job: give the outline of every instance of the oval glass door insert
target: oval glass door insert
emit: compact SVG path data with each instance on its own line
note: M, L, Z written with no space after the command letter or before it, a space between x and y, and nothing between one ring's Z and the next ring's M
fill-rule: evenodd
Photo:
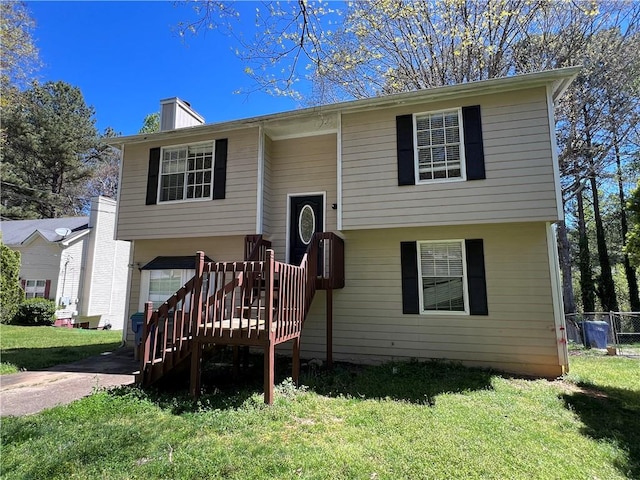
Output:
M304 244L308 245L310 242L314 233L316 219L315 218L315 213L310 205L305 205L300 212L298 223L299 231L299 237Z

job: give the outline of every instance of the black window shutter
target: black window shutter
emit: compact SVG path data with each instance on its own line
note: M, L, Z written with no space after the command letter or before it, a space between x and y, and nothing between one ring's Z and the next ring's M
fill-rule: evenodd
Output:
M160 148L151 148L149 154L149 161L148 174L146 198L146 205L157 204L158 186L158 181L160 161Z
M465 241L467 268L467 278L469 299L470 315L488 315L488 311L484 254L483 243L483 239L471 239Z
M398 185L415 185L415 166L413 136L413 115L396 116L397 142Z
M464 141L465 145L465 155L467 180L477 180L486 178L485 168L480 105L462 107Z
M215 159L213 184L213 199L225 199L226 183L227 157L228 139L220 139L215 141Z
M403 313L408 314L419 314L419 299L417 257L417 246L416 242L401 242L402 295Z

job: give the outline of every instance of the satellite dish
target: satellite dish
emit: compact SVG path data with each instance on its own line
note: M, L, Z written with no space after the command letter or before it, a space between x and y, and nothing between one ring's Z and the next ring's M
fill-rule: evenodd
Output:
M64 238L70 234L71 232L72 231L68 228L57 228L56 230L55 228L55 233L60 236Z

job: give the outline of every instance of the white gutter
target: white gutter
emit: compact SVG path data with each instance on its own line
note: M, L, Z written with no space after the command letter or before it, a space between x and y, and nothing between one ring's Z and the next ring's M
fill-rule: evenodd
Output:
M548 254L549 270L551 284L551 288L556 342L559 362L562 369L562 373L568 373L569 369L568 349L564 308L562 296L557 244L555 228L553 224L549 222L546 225Z

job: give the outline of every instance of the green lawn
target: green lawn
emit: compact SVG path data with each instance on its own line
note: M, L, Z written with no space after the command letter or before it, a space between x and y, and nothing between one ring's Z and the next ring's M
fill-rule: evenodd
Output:
M288 380L280 381L274 406L263 406L259 382L260 365L256 369L256 384L221 382L195 403L177 385L174 392L159 393L128 387L109 392L100 392L72 404L24 418L3 417L1 468L5 479L68 479L79 478L138 479L168 478L175 479L291 479L607 479L640 478L640 360L591 355L572 355L572 373L563 381L530 380L504 377L490 372L440 363L401 363L372 367L339 366L332 374L305 368L302 383L306 386L296 390ZM279 374L291 371L279 364Z
M120 344L122 336L122 331L108 331L88 330L48 327L25 327L4 325L0 324L0 374L14 373L21 370L31 370L40 369L63 363L67 363L117 348Z

